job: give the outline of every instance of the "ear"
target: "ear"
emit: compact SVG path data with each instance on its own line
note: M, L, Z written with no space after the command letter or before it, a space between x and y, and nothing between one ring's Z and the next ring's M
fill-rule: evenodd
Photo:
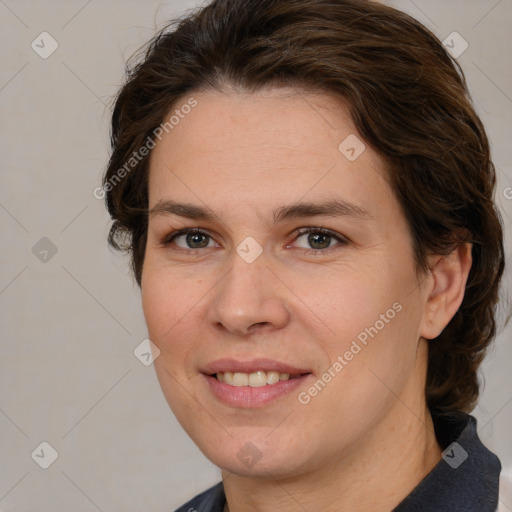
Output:
M428 258L432 269L429 279L429 284L426 288L427 292L424 313L419 334L426 339L436 338L448 324L459 308L463 300L467 280L472 263L472 243L460 243L454 251L447 256L433 255Z

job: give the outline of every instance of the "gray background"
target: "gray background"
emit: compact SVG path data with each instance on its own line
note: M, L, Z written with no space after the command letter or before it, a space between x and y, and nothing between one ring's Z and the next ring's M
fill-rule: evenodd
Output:
M129 275L126 257L110 252L106 244L109 220L102 202L93 196L108 158L108 125L112 96L122 82L125 60L168 19L197 4L191 1L61 0L47 1L0 0L0 45L3 60L0 72L1 145L0 218L1 227L0 276L1 345L0 372L0 511L170 511L220 478L219 470L206 460L177 424L162 395L152 367L145 367L132 352L147 335L138 290ZM497 197L507 228L507 255L510 259L512 201L504 193L512 184L511 148L512 78L510 65L512 0L396 0L388 3L415 16L443 40L455 30L470 44L459 59L466 73L473 99L488 131L499 178ZM476 412L483 441L500 456L504 467L512 467L512 379L510 373L512 355L510 326L501 333L483 368L485 387ZM42 31L48 31L60 46L45 60L30 47ZM42 469L30 455L45 440L60 454L48 469ZM504 293L510 289L510 268L504 283Z

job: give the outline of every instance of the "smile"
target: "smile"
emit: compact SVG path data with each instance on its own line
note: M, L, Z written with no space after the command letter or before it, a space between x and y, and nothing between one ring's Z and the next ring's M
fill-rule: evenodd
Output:
M256 359L249 361L239 361L232 359L222 359L211 363L202 368L201 372L206 380L207 388L217 400L232 407L241 408L252 408L264 406L279 399L284 399L288 396L292 396L294 391L309 378L313 378L313 374L308 369L300 368L279 361L267 359Z
M284 381L298 377L301 375L295 375L291 376L287 373L280 373L276 371L269 371L267 372L260 370L252 373L228 372L223 373L219 372L215 375L218 381L237 387L247 386L254 387L260 387L275 384L280 381Z

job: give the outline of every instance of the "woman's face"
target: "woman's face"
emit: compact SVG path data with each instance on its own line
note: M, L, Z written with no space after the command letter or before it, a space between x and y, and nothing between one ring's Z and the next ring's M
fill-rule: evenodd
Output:
M396 419L422 411L426 360L425 340L420 340L427 292L418 280L415 270L410 235L402 210L385 178L382 160L367 144L365 149L343 104L333 97L281 88L250 94L212 92L191 94L198 104L180 110L190 97L174 105L182 114L157 144L150 157L148 238L142 280L142 302L150 339L161 351L154 364L163 393L181 425L209 459L222 468L242 475L295 475L315 469L333 457L349 456L381 429L392 431Z

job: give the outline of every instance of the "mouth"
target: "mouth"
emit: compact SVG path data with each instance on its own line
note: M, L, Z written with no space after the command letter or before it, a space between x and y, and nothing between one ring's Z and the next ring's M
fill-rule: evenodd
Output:
M259 387L273 385L281 381L299 378L303 375L307 375L307 373L291 375L288 373L281 373L277 371L267 371L260 370L251 373L233 372L218 372L212 375L220 382L236 387L248 386L253 387Z
M298 368L275 360L261 359L242 362L231 359L222 359L209 364L201 372L205 377L211 391L216 398L222 402L231 406L244 408L262 406L281 397L288 395L307 379L313 375L310 370Z

